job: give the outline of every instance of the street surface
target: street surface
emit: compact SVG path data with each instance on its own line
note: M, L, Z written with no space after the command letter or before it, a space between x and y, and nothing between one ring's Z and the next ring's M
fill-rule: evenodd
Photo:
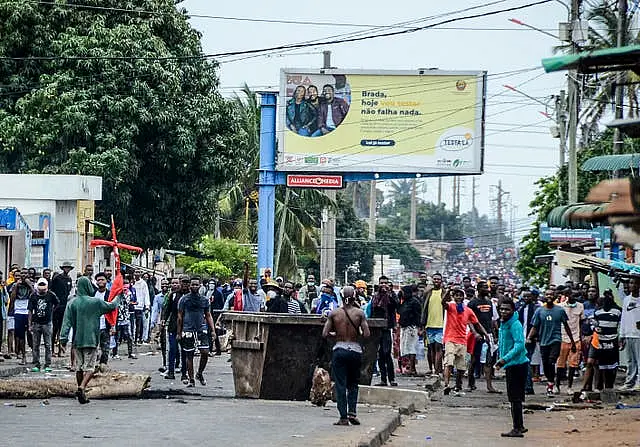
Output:
M431 446L443 447L478 446L504 447L511 446L560 446L601 447L606 438L605 446L640 446L640 409L614 409L596 404L571 405L566 392L549 399L544 395L545 384L534 384L536 395L527 397L524 419L525 425L529 430L524 439L501 438L499 434L510 430L511 419L506 393L498 395L486 393L484 379L477 382L478 389L471 393L467 392L460 396L438 396L439 400L431 402L431 407L423 411L404 417L402 426L397 429L385 445L406 447ZM419 390L423 380L415 378L399 378L400 386ZM622 401L628 405L639 404L640 394L623 396ZM505 390L505 382L499 378L493 385L500 390ZM601 409L578 409L582 407L593 408L595 406ZM535 410L527 409L528 404L532 408L541 408ZM544 411L552 406L554 411Z
M20 445L39 446L63 445L74 446L155 445L190 446L214 443L228 447L252 445L257 446L354 446L376 427L380 426L391 412L388 408L361 407L359 416L363 424L359 427L335 427L331 424L339 418L334 404L329 402L325 408L316 407L307 402L291 402L237 399L233 398L233 379L228 355L211 358L205 375L208 381L208 387L197 386L190 392L202 394L190 396L170 396L168 390L185 390L179 380L171 381L164 379L157 370L161 363L161 357L141 354L138 360L110 360L110 366L117 370L152 374L151 390L156 399L93 400L83 407L74 399L49 398L47 405L40 400L0 400L0 421L1 445L14 446ZM16 365L15 359L0 363L0 368L8 369ZM54 375L72 375L62 367L54 369ZM286 372L283 372L283 386L286 386Z
M162 357L145 353L141 347L138 359L109 360L113 369L152 375L150 399L95 400L82 407L73 399L53 398L44 403L40 400L0 400L2 445L27 445L35 446L56 444L105 446L122 445L156 445L191 446L213 441L228 446L355 446L376 428L380 428L391 412L389 408L360 405L359 416L363 424L359 427L335 427L331 424L338 418L335 403L329 402L325 408L318 408L306 402L292 402L234 399L233 378L228 355L210 358L206 375L208 386L188 390L179 382L166 380L158 371ZM484 390L484 380L478 380L478 390L459 396L444 396L437 392L428 409L403 417L403 423L385 445L394 446L490 446L495 447L519 445L601 447L604 435L610 446L640 446L640 409L589 409L565 408L561 411L527 410L525 425L530 429L524 440L500 439L500 433L509 429L510 417L506 395L487 394ZM536 404L541 408L553 406L557 409L566 404L567 394L548 399L543 395L544 385L536 384L536 396L528 397L527 404ZM399 387L416 390L424 390L425 379L399 376ZM59 362L52 375L72 375L63 366L64 360L55 359ZM17 367L15 359L0 363L0 372ZM624 397L624 403L637 404L640 396ZM504 389L505 383L499 379L494 384L499 389ZM283 373L283 386L286 386L286 373ZM189 391L192 395L179 395L184 391ZM418 370L425 370L421 361ZM22 376L35 376L34 372Z

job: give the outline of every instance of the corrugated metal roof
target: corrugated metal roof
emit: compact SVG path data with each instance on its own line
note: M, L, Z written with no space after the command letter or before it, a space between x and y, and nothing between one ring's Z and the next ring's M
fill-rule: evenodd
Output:
M591 229L594 227L592 219L586 219L580 216L581 214L590 213L596 213L606 207L608 204L590 204L580 203L578 204L566 205L557 207L550 211L547 217L547 224L551 227L578 229Z
M547 58L542 60L542 65L546 72L575 69L582 73L591 73L608 71L631 70L637 71L640 66L640 45L629 45L631 46L618 47L595 50L573 54Z
M621 170L640 169L640 154L635 153L633 154L626 154L606 155L593 157L584 162L581 168L584 171L612 171Z

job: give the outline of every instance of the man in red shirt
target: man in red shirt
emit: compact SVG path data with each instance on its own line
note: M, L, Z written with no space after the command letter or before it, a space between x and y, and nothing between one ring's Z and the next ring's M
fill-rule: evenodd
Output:
M457 371L456 378L456 385L454 391L457 392L461 391L463 377L466 366L465 356L467 349L467 325L472 331L480 333L477 337L489 341L489 337L482 325L479 322L474 312L463 303L464 297L464 291L458 288L452 290L453 300L451 303L449 294L444 295L442 301L443 308L446 312L446 319L443 342L445 347L444 364L444 380L445 384L444 393L446 395L450 394L451 388L449 385L450 377L455 366Z

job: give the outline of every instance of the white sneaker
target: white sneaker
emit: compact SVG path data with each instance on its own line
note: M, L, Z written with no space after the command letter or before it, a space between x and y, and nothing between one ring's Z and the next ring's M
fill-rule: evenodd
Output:
M560 394L560 390L559 386L554 386L553 390L553 394L557 395Z
M568 394L566 395L571 395L571 397L574 393L573 389L572 388L568 388L566 393Z

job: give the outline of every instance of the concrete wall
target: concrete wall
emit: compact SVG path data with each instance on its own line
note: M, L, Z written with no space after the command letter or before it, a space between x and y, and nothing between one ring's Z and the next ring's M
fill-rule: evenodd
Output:
M82 270L85 250L78 229L80 220L86 218L87 201L91 202L89 218L93 218L93 202L102 199L102 178L93 176L55 175L38 175L0 174L0 207L16 207L22 215L49 213L51 217L50 228L50 238L51 250L50 265L53 270L57 270L59 265L65 261L73 262L75 268L72 274ZM82 214L78 214L78 201L81 201ZM84 227L80 230L84 233Z

